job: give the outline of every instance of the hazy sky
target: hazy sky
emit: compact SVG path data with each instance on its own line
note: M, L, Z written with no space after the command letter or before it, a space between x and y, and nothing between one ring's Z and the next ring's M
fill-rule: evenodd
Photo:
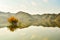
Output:
M30 13L45 13L43 12L47 13L46 12L52 13L50 12L55 13L59 13L60 11L60 0L0 0L0 11L9 12L13 12L24 11Z

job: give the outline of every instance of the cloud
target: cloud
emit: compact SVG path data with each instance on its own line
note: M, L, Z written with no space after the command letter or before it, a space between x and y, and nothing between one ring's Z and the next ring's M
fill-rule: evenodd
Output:
M31 39L33 39L37 37L37 36L33 34L31 37Z
M42 0L47 3L49 1L47 0Z
M31 4L34 6L36 6L38 4L35 2L33 0Z
M14 5L10 6L12 5L6 5L8 4L1 3L0 6L0 11L8 12L12 12L15 13L19 11L26 11L28 7L24 4L20 4Z

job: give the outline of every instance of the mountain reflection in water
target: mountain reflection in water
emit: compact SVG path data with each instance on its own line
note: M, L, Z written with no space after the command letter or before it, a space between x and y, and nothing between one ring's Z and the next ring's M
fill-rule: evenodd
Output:
M32 27L21 29L17 29L16 31L12 32L6 28L1 28L0 31L0 40L60 40L60 28L55 27L57 28L49 27L40 27L42 26L38 27L36 27L30 26Z

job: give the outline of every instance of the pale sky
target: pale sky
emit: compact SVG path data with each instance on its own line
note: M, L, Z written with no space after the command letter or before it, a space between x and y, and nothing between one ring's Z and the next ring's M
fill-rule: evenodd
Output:
M43 13L59 13L60 11L60 0L0 0L0 11L9 12L15 12L13 13L20 11L22 11L35 14L38 13L38 14Z

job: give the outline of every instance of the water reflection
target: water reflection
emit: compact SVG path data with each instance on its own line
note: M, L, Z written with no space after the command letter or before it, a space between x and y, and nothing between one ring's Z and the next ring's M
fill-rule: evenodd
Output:
M56 28L58 27L54 28L50 27L51 28L43 27L39 26L41 27L30 26L32 27L21 29L17 29L16 31L12 32L10 30L6 28L1 28L0 31L0 40L60 40L60 28Z

